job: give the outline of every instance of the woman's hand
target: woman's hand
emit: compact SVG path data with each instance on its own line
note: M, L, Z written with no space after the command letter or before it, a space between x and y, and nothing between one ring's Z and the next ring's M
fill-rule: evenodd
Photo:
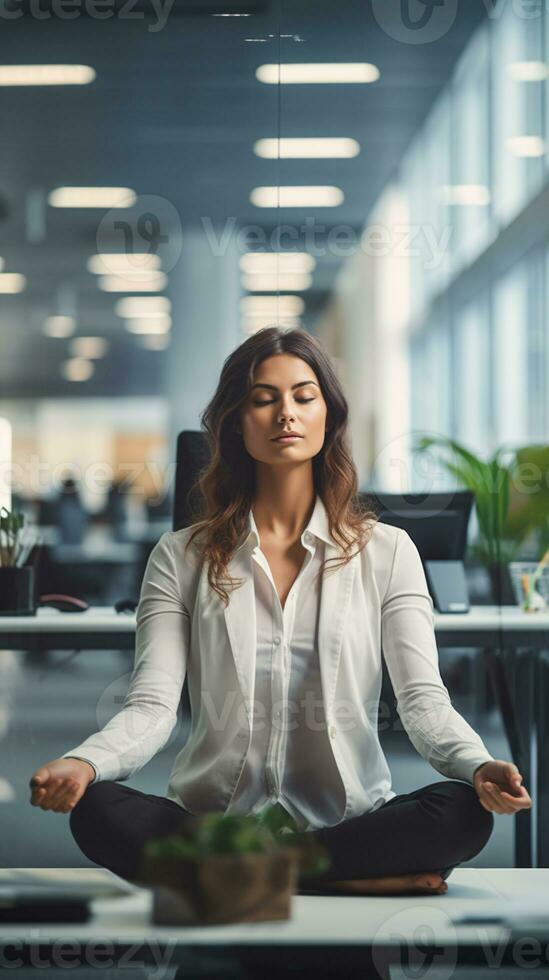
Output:
M51 810L66 813L73 809L95 777L95 771L89 763L73 758L60 758L47 763L36 770L30 780L30 785L32 792L30 801L32 805L39 806L44 810Z
M525 787L521 785L522 777L516 765L510 762L499 760L494 760L485 763L476 770L473 777L473 784L481 803L486 810L509 814L531 807L532 801Z

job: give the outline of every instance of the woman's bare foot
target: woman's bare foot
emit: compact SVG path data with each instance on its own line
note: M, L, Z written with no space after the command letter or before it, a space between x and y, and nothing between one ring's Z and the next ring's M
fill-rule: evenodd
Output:
M433 872L424 872L374 878L345 880L330 882L329 887L338 890L361 894L389 894L393 895L414 893L423 894L444 894L449 887L440 874Z

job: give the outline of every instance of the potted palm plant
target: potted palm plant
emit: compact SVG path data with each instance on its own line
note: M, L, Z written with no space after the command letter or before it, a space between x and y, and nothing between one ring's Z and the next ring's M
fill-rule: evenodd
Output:
M478 537L471 547L471 552L486 568L490 576L493 598L496 604L513 604L515 599L507 564L516 557L520 542L511 534L507 523L511 482L517 467L516 454L501 445L488 460L484 461L455 440L447 437L420 436L414 447L416 453L428 452L434 448L438 451L438 459L447 471L457 480L458 484L473 491L478 524Z
M25 615L34 614L36 610L34 598L34 568L24 563L31 550L29 537L25 535L25 518L23 513L8 510L4 505L0 510L0 615Z
M198 818L193 833L189 832L187 824L174 834L150 841L146 845L136 883L153 888L153 921L157 924L202 925L284 919L290 918L292 896L300 867L312 873L325 870L330 862L326 851L306 834L300 834L294 820L278 806L270 806L258 814L237 814L209 813Z

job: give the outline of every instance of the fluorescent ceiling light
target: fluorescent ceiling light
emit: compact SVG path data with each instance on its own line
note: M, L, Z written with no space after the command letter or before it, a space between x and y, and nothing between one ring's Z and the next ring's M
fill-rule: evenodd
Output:
M46 318L43 327L43 331L47 336L59 338L67 337L73 334L76 326L76 322L74 317L65 315L53 315Z
M275 292L276 290L287 291L302 291L310 288L312 284L312 278L309 274L289 273L285 273L279 276L275 274L252 274L241 276L241 284L244 289L250 292Z
M518 157L538 158L545 154L546 149L544 140L539 136L519 136L506 139L505 144L506 149L514 155Z
M26 284L26 279L24 275L17 273L8 273L0 272L0 293L5 294L14 294L22 292L25 288Z
M157 254L141 253L102 253L89 257L87 264L88 271L94 274L130 274L160 269L160 258Z
M0 65L0 86L35 86L58 85L79 85L91 83L96 77L96 71L91 66L72 64L29 65Z
M263 186L255 188L250 195L250 202L258 207L272 208L283 207L334 207L340 205L344 199L343 191L338 187L327 185L301 185L291 186Z
M101 337L89 336L76 337L71 343L70 348L72 356L79 358L90 359L101 358L106 354L109 345L105 339Z
M489 204L491 198L489 188L483 185L465 184L463 185L448 185L440 187L438 191L438 195L442 202L449 205L473 205L484 206Z
M241 312L248 316L269 316L273 315L296 316L300 315L304 311L305 305L304 301L301 297L293 295L284 294L280 295L251 296L243 297L240 301L240 308Z
M217 17L249 17L252 15L249 13L232 13L226 12L228 13L214 13L210 16Z
M268 84L296 84L371 83L377 81L380 76L380 70L373 64L364 62L348 63L298 63L264 64L258 67L255 74L259 81Z
M167 333L171 328L172 322L169 314L162 317L140 318L128 318L124 324L128 332L136 334L154 334L158 335Z
M88 380L93 374L95 369L93 362L82 358L73 358L63 362L61 366L61 374L66 380L74 382L80 382Z
M522 82L535 81L545 81L549 76L549 67L544 61L538 61L532 60L530 61L519 61L510 63L506 66L508 75L514 80Z
M258 273L303 273L312 272L316 265L316 259L307 252L249 252L240 257L239 265L242 272L253 274Z
M360 151L360 145L356 139L342 137L340 138L266 138L257 140L254 144L254 153L261 158L269 159L290 158L349 158L357 156Z
M65 186L54 189L49 195L48 202L52 207L67 208L127 208L133 206L137 198L136 194L133 190L123 187L87 187Z
M115 305L115 313L121 317L159 317L171 311L171 302L167 297L161 296L128 296L117 301Z
M161 351L166 349L170 346L171 338L169 334L150 334L146 335L143 335L138 338L140 345L150 350Z
M241 322L241 330L246 334L254 334L259 330L269 326L274 326L288 328L298 328L302 325L299 317L283 316L278 317L274 316L262 317L244 317Z
M159 292L165 289L167 284L167 277L164 273L152 271L148 273L123 276L113 275L100 276L98 280L98 285L101 290L108 292L144 292L148 293Z

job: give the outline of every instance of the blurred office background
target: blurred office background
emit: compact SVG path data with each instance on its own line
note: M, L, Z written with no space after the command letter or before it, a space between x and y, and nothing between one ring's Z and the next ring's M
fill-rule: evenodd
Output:
M512 487L507 524L498 531L503 557L536 562L548 546L549 351L548 272L549 15L545 3L393 3L388 0L276 0L121 3L7 0L0 13L0 120L3 136L0 169L0 435L3 467L0 501L22 510L42 529L44 590L70 592L97 606L138 595L145 558L162 532L172 526L176 436L199 427L199 415L215 388L223 360L248 334L270 323L301 326L320 339L332 357L349 399L353 452L362 489L396 494L467 487L459 457L414 451L416 438L453 439L484 462L503 446L503 466L519 459L528 469L524 485ZM30 653L0 650L1 862L6 865L77 866L87 863L69 836L68 817L30 807L28 781L35 769L93 733L116 711L133 663L130 652L111 651ZM496 758L511 757L479 650L441 649L441 672L456 707L473 723ZM494 571L487 560L489 545L476 508L471 515L466 566L472 603L494 603ZM439 778L413 750L397 725L382 734L398 793ZM167 747L130 784L162 794L188 721L183 716ZM513 817L498 816L493 837L475 864L512 866Z

